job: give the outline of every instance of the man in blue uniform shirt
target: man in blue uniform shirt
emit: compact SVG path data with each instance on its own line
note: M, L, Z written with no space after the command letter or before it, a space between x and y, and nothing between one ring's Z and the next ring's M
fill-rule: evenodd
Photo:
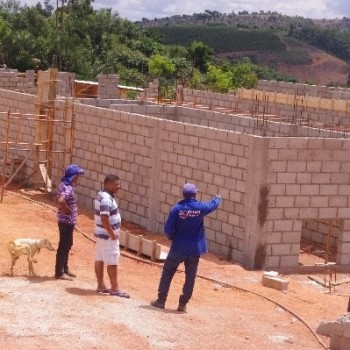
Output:
M161 309L165 309L165 304L172 279L179 265L183 262L185 266L185 281L183 287L182 294L179 299L178 311L186 312L186 305L192 296L200 256L208 252L204 226L204 217L208 214L216 210L221 201L221 196L218 195L208 202L201 202L196 199L197 188L194 184L186 183L183 187L183 199L174 206L171 210L164 227L165 234L172 243L166 260L163 269L158 290L158 298L150 304Z

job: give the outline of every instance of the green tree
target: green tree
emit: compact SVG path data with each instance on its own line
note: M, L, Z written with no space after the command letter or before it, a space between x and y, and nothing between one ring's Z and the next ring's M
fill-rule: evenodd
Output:
M150 58L148 65L148 67L150 74L154 77L163 77L167 79L172 78L176 70L176 67L172 60L165 56L159 55L161 54L156 54Z
M207 81L209 85L213 87L214 90L221 92L227 92L232 88L234 88L233 83L233 72L230 70L225 70L220 68L213 65L209 65L208 70L207 77Z
M189 47L188 50L188 57L189 59L192 63L193 67L198 69L201 73L206 73L208 69L209 60L213 53L213 50L209 47L203 43L198 41L193 41Z
M232 67L232 85L233 89L236 89L242 87L249 89L256 87L256 86L258 82L257 76L255 72L251 63L244 61Z

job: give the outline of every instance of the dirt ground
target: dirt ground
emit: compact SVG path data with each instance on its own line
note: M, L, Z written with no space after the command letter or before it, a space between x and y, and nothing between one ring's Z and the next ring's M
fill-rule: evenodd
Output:
M6 247L9 240L21 237L48 238L57 249L58 237L54 201L50 196L39 191L19 190L6 191L0 207L0 303L1 307L0 330L0 348L10 350L92 349L105 350L131 349L174 350L256 349L311 350L324 349L329 343L329 338L317 336L313 332L322 320L333 320L345 314L347 306L350 287L349 283L341 284L331 291L310 279L308 275L283 275L289 282L289 289L284 292L264 287L261 282L262 271L249 271L238 265L210 254L205 255L201 260L193 298L188 305L187 313L183 314L176 311L178 298L181 291L184 275L180 270L175 276L165 310L154 309L149 303L156 295L162 264L152 264L146 259L139 261L133 252L123 252L119 272L121 288L132 295L128 299L95 293L93 225L92 212L89 208L80 208L77 226L80 230L74 233L74 244L70 257L70 268L79 276L73 281L54 280L55 251L42 250L35 265L36 277L28 277L26 258L21 257L16 264L14 277L9 277L10 257ZM163 235L153 234L131 224L124 223L122 229L157 240L166 247L168 243ZM318 259L305 250L300 259ZM338 280L348 278L348 274L338 274ZM322 279L326 275L317 275Z

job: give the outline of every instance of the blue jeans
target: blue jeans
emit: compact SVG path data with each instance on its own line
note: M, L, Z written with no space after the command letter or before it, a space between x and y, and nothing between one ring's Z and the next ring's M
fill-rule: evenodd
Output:
M60 237L56 257L55 276L58 277L64 273L68 272L68 262L69 252L73 244L73 233L75 225L63 223L58 223Z
M182 294L179 299L179 304L186 305L191 298L193 292L195 281L199 260L199 256L182 257L178 257L168 256L164 264L161 278L158 291L158 298L161 302L165 302L168 295L169 289L174 275L179 265L183 262L185 267L185 281L183 287Z

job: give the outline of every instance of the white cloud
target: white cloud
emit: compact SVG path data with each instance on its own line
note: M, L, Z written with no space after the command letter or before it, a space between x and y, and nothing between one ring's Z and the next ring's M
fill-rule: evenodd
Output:
M297 15L299 16L313 18L321 18L350 17L350 0L296 0L292 1L260 0L234 0L229 1L225 0L203 0L199 1L189 0L95 0L94 4L94 8L110 8L119 13L120 16L131 20L140 20L144 17L150 19L176 15L200 13L206 10L217 11L223 13L239 12L245 10L249 12L270 11L275 11L282 14L293 16ZM30 5L36 4L39 0L24 0ZM55 7L57 1L51 0Z

